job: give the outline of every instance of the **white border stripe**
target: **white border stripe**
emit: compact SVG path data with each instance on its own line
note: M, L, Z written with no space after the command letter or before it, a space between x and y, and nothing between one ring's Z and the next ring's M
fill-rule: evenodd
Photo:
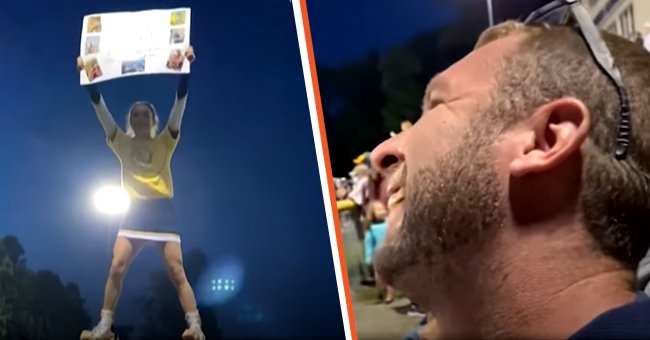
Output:
M341 272L340 259L338 250L334 223L329 191L327 175L325 167L316 106L315 101L315 92L313 87L305 35L304 25L302 17L301 4L300 0L290 0L293 6L294 15L302 63L312 128L319 171L325 209L328 226L331 247L342 315L345 334L347 340L352 340L345 294L344 285Z
M181 241L179 235L167 233L144 232L126 229L122 229L118 232L118 236L122 236L126 238L133 239L139 239L155 241L164 242L176 242L180 243Z

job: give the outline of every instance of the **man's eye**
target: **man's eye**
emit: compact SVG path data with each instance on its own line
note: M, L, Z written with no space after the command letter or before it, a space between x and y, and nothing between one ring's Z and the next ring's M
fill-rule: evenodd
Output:
M443 101L439 99L435 99L430 102L430 109L433 109L437 107L438 105L443 104Z

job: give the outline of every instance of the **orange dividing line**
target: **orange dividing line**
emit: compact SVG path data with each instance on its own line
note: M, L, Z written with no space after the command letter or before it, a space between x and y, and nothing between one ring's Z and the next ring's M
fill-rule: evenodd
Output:
M315 98L321 142L324 157L324 161L328 183L328 187L333 214L339 258L341 269L341 273L343 281L351 335L354 340L358 339L357 335L349 283L347 267L344 258L345 254L342 239L341 227L337 208L335 192L331 167L323 112L317 74L312 40L310 30L306 0L300 0L301 4L302 17L304 26L310 69Z

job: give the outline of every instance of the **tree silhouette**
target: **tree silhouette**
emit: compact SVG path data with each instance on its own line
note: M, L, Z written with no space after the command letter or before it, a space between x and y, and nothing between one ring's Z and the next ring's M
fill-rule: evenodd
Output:
M20 264L24 265L24 250L22 246L16 237L11 235L6 235L2 240L2 245L4 248L5 254L13 264L15 266Z
M14 266L3 242L0 242L0 339L5 339L9 337L10 328L13 317L13 303L15 299Z
M133 326L127 325L114 325L113 328L114 333L118 335L119 336L119 340L130 340L134 337L132 335L134 331L135 330Z
M5 236L0 241L0 339L73 339L78 337L80 329L87 328L91 322L91 318L83 307L84 301L81 297L78 286L73 283L63 284L58 275L50 271L39 271L35 272L26 267L24 255L24 250L17 238L10 236Z
M383 122L384 132L395 130L399 131L400 123L405 120L416 121L420 114L421 108L421 96L420 92L421 84L418 83L418 77L422 71L420 61L414 53L403 47L399 46L391 49L379 60L379 67L382 77L381 87L385 97L384 104L381 111Z
M330 156L334 177L346 176L352 165L351 160L363 152L371 150L387 138L389 130L399 130L399 122L405 118L414 121L418 118L424 88L432 76L453 64L471 51L480 33L487 28L489 23L486 2L471 0L440 0L455 8L455 21L434 31L424 32L401 44L397 45L382 56L377 53L371 53L359 61L332 67L317 65ZM549 0L492 0L495 24L510 19L523 19L533 10L545 4Z
M382 78L378 68L379 60L379 54L373 53L368 55L361 61L344 65L335 69L319 67L318 71L325 118L326 131L330 150L337 150L331 154L331 161L334 170L338 177L348 172L352 165L352 159L373 147L385 139L385 135L376 133L376 131L384 131L384 125L381 113L384 97L381 87Z
M399 130L399 123L404 119L415 121L419 118L422 95L425 87L432 76L448 67L471 51L479 35L488 25L487 7L485 2L469 0L444 0L456 9L456 20L450 24L433 31L420 33L405 43L397 45L382 56L376 53L371 53L359 61L345 64L332 68L317 65L329 149L334 176L345 176L352 166L351 160L363 152L371 150L388 137L388 131ZM547 0L533 0L524 2L512 0L493 0L495 23L510 19L521 19Z

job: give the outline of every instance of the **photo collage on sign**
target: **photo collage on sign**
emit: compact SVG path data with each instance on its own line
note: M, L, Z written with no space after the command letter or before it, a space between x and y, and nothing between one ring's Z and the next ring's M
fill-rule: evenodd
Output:
M88 18L86 28L85 52L84 56L89 56L88 58L84 58L84 70L90 82L104 75L95 55L100 52L100 46L102 26L101 16L92 16Z
M143 72L145 71L145 58L139 58L139 59L123 61L122 63L121 72L123 75L132 73Z
M170 46L185 44L185 28L187 12L183 10L172 12L170 16L170 35L169 42ZM181 48L174 48L170 53L166 66L168 69L175 70L180 70L182 69L185 58L184 54Z

